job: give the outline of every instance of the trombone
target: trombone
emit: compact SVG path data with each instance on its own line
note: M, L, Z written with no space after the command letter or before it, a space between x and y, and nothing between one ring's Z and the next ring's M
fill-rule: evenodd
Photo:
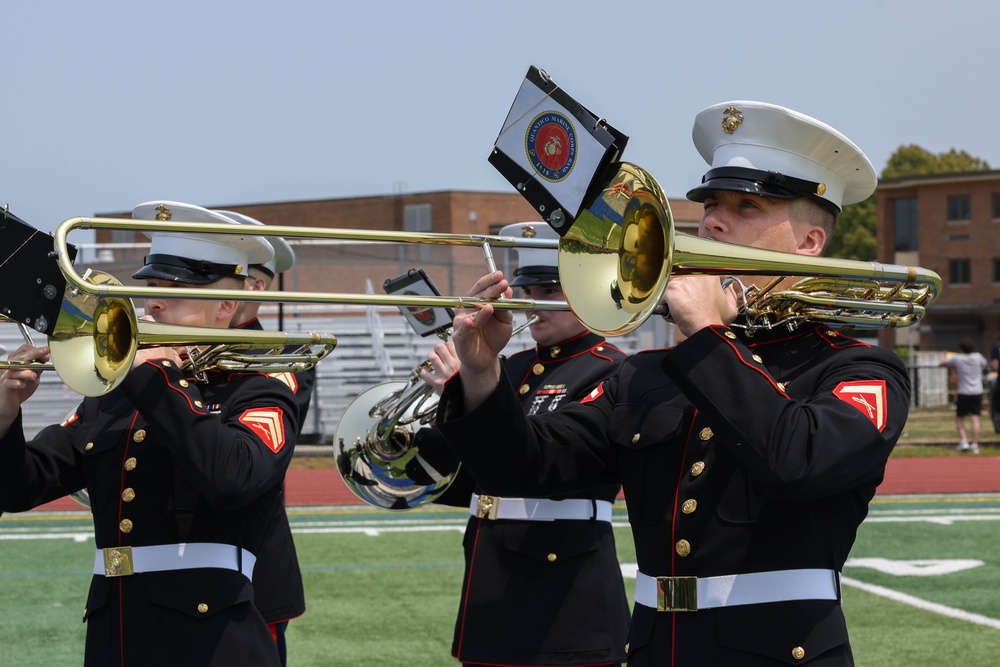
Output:
M117 387L129 372L136 353L142 347L187 347L189 357L185 368L199 379L212 370L239 372L299 372L313 366L334 350L337 341L334 335L314 333L297 334L248 330L234 330L204 327L190 327L137 320L132 302L127 298L112 296L96 296L69 286L65 291L63 303L48 343L51 361L47 363L0 361L0 369L55 370L67 386L83 396L99 396ZM121 286L115 278L104 272L88 270L82 278L89 286ZM33 344L23 325L21 331L28 343ZM13 321L1 315L1 321Z
M73 266L67 238L74 229L105 229L199 233L246 234L246 227L222 223L143 221L112 218L72 218L61 223L54 234L55 254L60 270L67 281L63 305L49 341L51 364L0 362L0 369L55 370L69 387L84 396L98 396L112 390L124 379L139 347L188 346L191 358L189 365L197 377L212 369L240 372L299 372L315 365L335 348L336 338L332 335L198 328L138 321L131 299L152 297L273 302L328 303L409 307L471 307L488 302L482 299L459 297L251 291L236 289L198 289L125 286L107 273L89 270L82 274ZM479 246L490 270L495 270L491 247L557 247L554 240L481 235L425 234L270 226L265 236L275 236ZM516 310L570 310L565 301L538 301L527 299L508 299L493 303L495 307ZM290 352L285 349L296 345L298 349Z
M83 318L95 320L83 334L70 334L78 349L85 334L94 337L95 358L115 372L107 374L96 362L84 372L79 384L89 396L108 391L128 356L127 349L140 341L131 304L124 306L122 299L150 297L253 301L467 308L491 303L494 308L516 310L571 310L588 329L610 337L630 333L655 312L659 312L669 278L674 275L765 276L779 277L766 286L745 288L741 310L747 331L783 325L793 328L806 320L865 329L909 326L919 321L943 288L939 275L923 268L775 252L676 234L668 202L656 180L642 168L622 161L609 170L613 175L597 188L564 236L557 241L496 236L277 226L267 226L265 236L480 246L490 270L495 270L491 247L550 247L557 242L560 281L567 298L565 302L522 299L487 300L471 297L441 296L373 295L318 292L282 292L125 286L113 279L97 279L79 274L73 266L66 237L75 229L102 229L189 233L246 234L245 227L223 223L203 223L76 217L62 222L54 233L55 255L68 284L67 293L79 298L93 297L92 311L83 310ZM248 333L241 331L238 338L213 331L204 334L213 341L239 345ZM790 288L777 290L784 276L800 278ZM57 369L70 363L56 360L63 354L53 351L53 362ZM80 319L78 314L66 314L66 320Z
M622 161L609 170L613 174L592 194L570 228L558 241L512 237L283 226L267 226L263 236L480 246L491 270L495 269L490 247L557 247L560 281L567 298L565 302L518 299L489 300L457 296L364 295L351 293L242 291L238 290L132 287L86 281L73 269L66 237L75 229L102 229L189 233L246 234L244 227L222 223L194 223L77 217L59 224L54 235L58 263L68 282L77 290L100 297L226 299L411 307L475 307L490 303L494 308L516 310L571 310L588 329L606 336L620 336L635 330L654 312L663 313L661 304L669 278L676 275L771 276L779 278L762 287L750 287L743 292L742 323L749 331L781 325L794 327L808 320L865 329L911 326L920 320L943 288L937 273L918 267L802 255L740 246L676 233L667 199L655 179L641 167ZM800 279L787 289L777 289L786 276Z
M85 280L74 267L68 251L67 237L72 231L104 229L155 232L200 233L244 235L248 232L245 226L222 223L201 223L178 221L148 221L125 219L76 217L62 222L54 233L55 252L60 269L70 284L78 290L99 297L158 298L176 298L218 300L233 299L243 301L333 304L367 306L394 306L411 308L434 307L469 308L491 303L495 308L515 310L571 310L566 302L523 299L507 299L496 301L459 296L384 295L326 292L279 292L212 289L164 288L115 284L98 284ZM305 238L359 241L432 244L480 247L490 271L496 270L491 247L526 248L557 248L556 240L492 235L470 235L305 227L269 225L255 230L264 237Z

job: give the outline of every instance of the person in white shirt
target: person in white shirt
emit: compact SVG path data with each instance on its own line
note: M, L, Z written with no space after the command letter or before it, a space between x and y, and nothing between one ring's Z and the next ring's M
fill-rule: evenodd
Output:
M970 339L963 339L959 345L961 352L941 362L941 366L950 368L955 371L958 381L956 404L956 426L960 440L957 449L975 454L979 454L980 417L982 409L983 385L983 372L988 363L983 355L973 350L973 345ZM968 438L964 419L967 415L971 423L971 444Z

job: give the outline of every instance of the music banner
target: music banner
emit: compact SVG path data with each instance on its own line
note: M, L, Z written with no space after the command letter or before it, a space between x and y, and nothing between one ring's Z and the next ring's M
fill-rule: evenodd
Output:
M4 286L0 299L0 313L13 321L21 323L43 334L52 334L57 319L61 311L67 282L60 269L55 256L53 236L33 227L3 207L0 211L0 281ZM67 244L70 261L75 259L77 251L75 246Z
M584 206L591 191L601 184L610 166L619 159L629 138L597 117L555 84L544 71L532 65L521 85L488 160L526 199L560 235L564 234Z

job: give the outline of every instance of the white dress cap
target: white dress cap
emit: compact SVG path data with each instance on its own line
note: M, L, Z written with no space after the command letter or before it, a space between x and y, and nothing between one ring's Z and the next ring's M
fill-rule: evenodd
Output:
M272 276L290 269L294 264L296 256L292 248L285 239L275 236L266 237L274 250L274 257L270 260L261 264ZM232 219L241 224L256 225L263 225L265 224L251 217L237 212L217 209L216 212Z
M265 238L260 236L199 233L181 233L155 231L146 233L151 240L151 246L144 265L132 278L154 278L194 284L209 284L227 276L246 278L249 264L263 264L274 257L273 248ZM141 203L133 209L132 218L138 220L160 220L168 227L170 221L240 224L236 220L196 205L164 200Z
M873 193L877 184L877 175L871 163L862 151L844 135L821 121L778 105L749 101L729 101L710 106L697 114L692 133L694 145L711 168L705 175L701 184L686 195L693 201L703 201L711 190L743 191L777 198L790 199L806 196L837 214L844 205L863 201Z
M558 264L558 252L556 248L524 248L516 248L518 265L514 272L514 279L510 282L510 286L517 286L559 283ZM500 229L499 235L509 237L546 239L556 241L560 238L558 233L547 224L543 222L521 222L507 225Z

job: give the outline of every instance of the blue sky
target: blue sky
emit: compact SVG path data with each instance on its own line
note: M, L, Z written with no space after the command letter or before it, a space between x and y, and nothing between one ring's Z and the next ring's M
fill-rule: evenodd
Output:
M172 0L168 1L4 2L0 48L0 147L0 203L35 226L48 231L68 217L125 210L152 198L174 199L209 206L457 189L507 192L511 189L486 159L528 66L538 65L575 98L631 137L624 158L650 170L670 197L682 197L706 170L689 137L698 110L729 99L752 99L786 105L835 126L865 150L879 172L899 145L915 143L934 153L961 148L1000 168L1000 133L993 128L1000 105L996 71L1000 2L909 0L714 2L509 2L370 0L365 2Z

